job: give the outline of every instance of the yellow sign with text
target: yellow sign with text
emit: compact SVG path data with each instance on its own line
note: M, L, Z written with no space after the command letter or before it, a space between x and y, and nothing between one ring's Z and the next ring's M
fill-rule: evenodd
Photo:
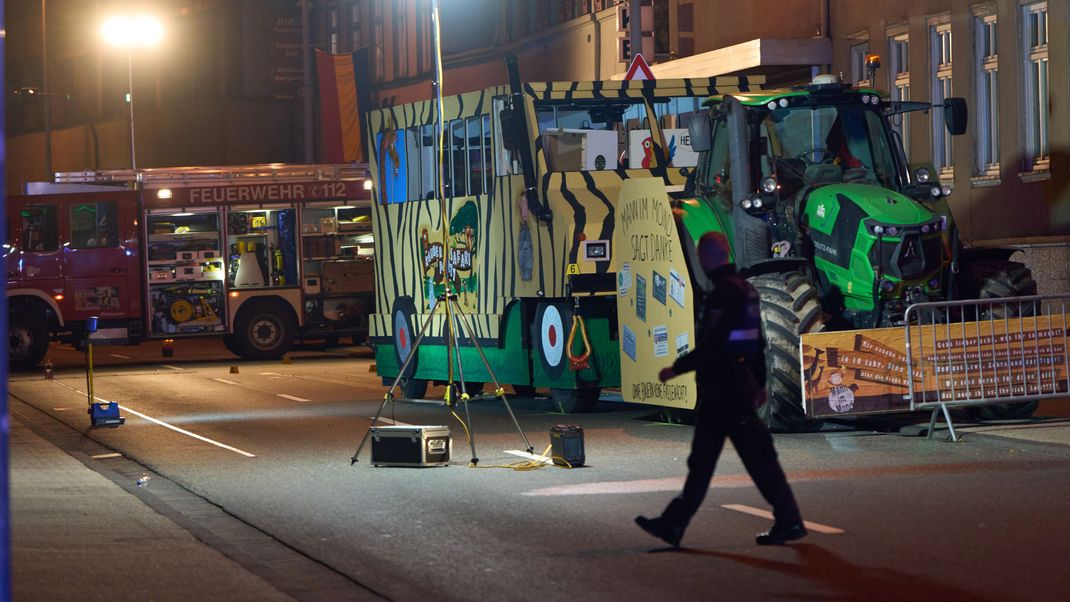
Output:
M678 233L676 221L663 180L656 178L627 179L622 186L618 204L613 247L619 263L617 282L618 333L621 346L621 391L624 401L693 410L697 401L694 373L683 374L665 383L658 382L658 372L695 346L694 292Z

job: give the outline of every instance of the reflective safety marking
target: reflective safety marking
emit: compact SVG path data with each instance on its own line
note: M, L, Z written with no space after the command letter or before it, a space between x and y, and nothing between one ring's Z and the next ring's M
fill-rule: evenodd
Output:
M225 384L232 385L237 385L241 383L222 378L212 378L211 380Z
M755 508L749 506L737 504L724 504L723 508L740 512L772 520L774 520L772 513L766 510ZM804 520L804 524L807 529L813 531L826 534L841 534L845 532L844 530Z
M163 365L161 366L175 371L183 371L184 369L180 367L169 365Z
M91 457L95 459L106 459L113 458L122 457L121 453L114 452L112 453L107 453L92 455Z
M505 453L536 461L540 461L544 464L552 464L552 459L546 456L532 454L521 450L505 450Z
M730 332L728 340L732 341L755 340L759 339L759 333L758 329L738 329Z
M123 359L134 359L130 356L120 354L116 354L114 353L112 354L108 354L112 357Z
M177 427L137 411L124 404L120 404L121 411L132 414L153 423L199 440L250 458L256 458L255 454L250 453ZM85 392L56 381L51 381L81 395L88 395ZM93 397L98 401L104 403L112 403L112 401L97 397Z
M277 396L288 399L293 401L302 402L307 402L311 401L311 400L291 395L285 394L277 394Z

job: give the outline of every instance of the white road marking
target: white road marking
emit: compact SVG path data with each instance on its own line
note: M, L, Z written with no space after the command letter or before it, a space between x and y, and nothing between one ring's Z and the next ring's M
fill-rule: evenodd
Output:
M250 458L255 458L256 455L191 432L172 425L137 411L127 405L119 404L121 409L146 420L164 427L196 439ZM87 395L87 393L57 381L51 381L56 384L64 387L81 395ZM93 398L102 403L112 403L114 402L95 396Z
M277 396L294 401L301 402L307 402L311 401L311 400L291 395L287 394L276 394Z
M544 464L551 464L553 463L552 459L545 456L532 454L521 450L505 450L505 453L525 458L536 461L540 461Z
M185 370L183 368L171 365L161 365L162 367L170 369L176 371L181 371Z
M53 409L53 411L68 411L74 409L72 408L60 407L51 408Z
M739 504L726 504L721 506L726 509L732 510L751 515L773 520L774 518L771 512L761 509ZM804 520L804 524L807 529L817 532L827 534L841 534L845 532L844 530L814 522Z
M226 379L222 378L212 378L211 380L225 384L232 385L239 385L240 383Z
M121 453L114 452L112 453L107 453L92 455L91 457L95 459L107 459L111 458L122 457Z
M120 354L116 354L114 353L112 354L108 354L112 357L123 359L134 359L130 356Z

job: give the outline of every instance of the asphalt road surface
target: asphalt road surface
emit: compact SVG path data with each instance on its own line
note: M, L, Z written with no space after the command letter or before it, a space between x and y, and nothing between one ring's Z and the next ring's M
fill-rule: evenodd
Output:
M656 515L683 484L691 427L661 422L657 409L605 400L590 414L558 415L547 398L508 397L522 433L500 399L476 399L469 403L478 468L468 467L472 454L461 425L440 402L442 387L431 387L428 403L389 403L383 416L390 423L449 426L454 437L451 466L421 469L371 466L368 445L354 466L350 460L386 393L367 348L308 349L292 352L289 362L245 362L232 357L216 339L177 340L174 357L162 358L158 344L95 348L94 395L119 403L127 422L118 428L89 428L83 354L53 345L54 381L34 372L10 375L11 411L33 418L57 439L86 436L123 456L98 461L125 474L151 474L145 502L291 596L311 591L330 599L453 600L652 600L835 599L1062 600L1070 584L1064 561L1070 556L1070 401L1045 402L1035 420L992 425L972 424L959 414L960 443L919 436L928 415L830 423L816 433L775 436L780 456L811 530L807 538L783 547L756 547L753 535L771 526L768 509L728 445L705 503L677 551L667 549L632 524L636 514ZM586 467L515 470L508 467L524 461L525 436L537 453L549 446L549 428L567 422L585 429Z

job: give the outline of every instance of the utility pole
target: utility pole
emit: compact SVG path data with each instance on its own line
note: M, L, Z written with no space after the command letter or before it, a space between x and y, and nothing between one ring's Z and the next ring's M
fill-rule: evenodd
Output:
M46 101L42 105L43 112L45 171L47 181L51 182L53 178L52 161L51 134L51 104ZM41 91L49 93L48 72L47 35L46 0L41 0L41 28L42 74Z
M303 84L302 88L304 124L304 163L314 163L314 147L313 124L314 113L313 108L312 61L311 20L311 0L301 0L302 16L302 50L303 72Z
M642 52L642 25L641 20L642 6L642 0L630 0L629 11L629 27L630 35L631 59ZM649 61L654 57L643 57Z

